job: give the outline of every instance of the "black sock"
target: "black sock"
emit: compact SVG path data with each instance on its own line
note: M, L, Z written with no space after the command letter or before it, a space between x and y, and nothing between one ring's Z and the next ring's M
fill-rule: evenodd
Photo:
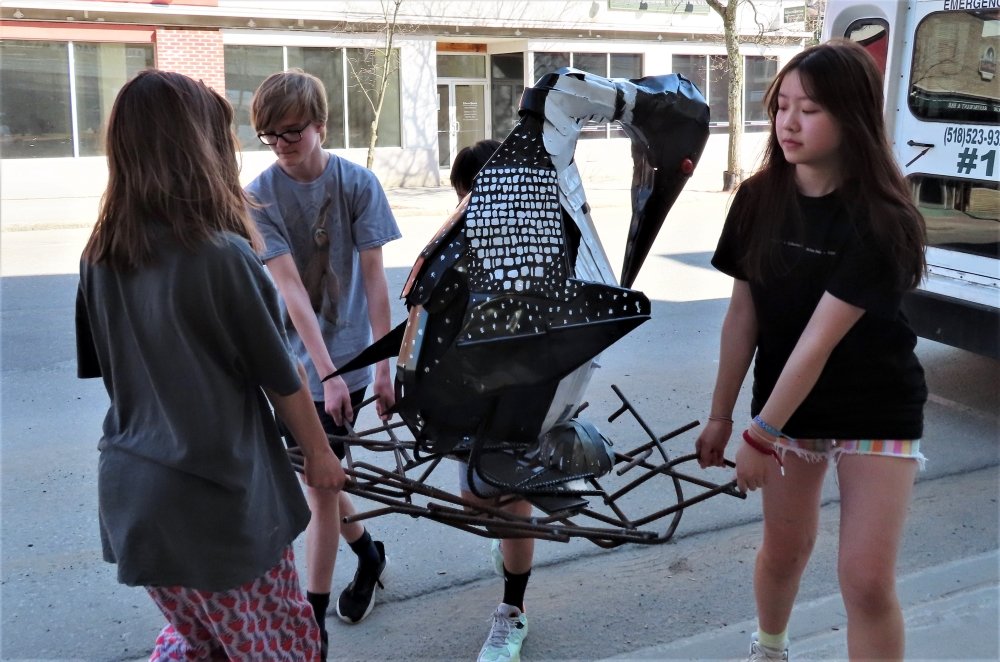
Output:
M321 632L326 632L325 622L327 610L330 602L330 593L317 593L307 592L306 596L308 601L313 608L315 618Z
M369 567L377 567L381 561L381 557L368 531L364 530L363 534L354 542L349 543L351 550L355 553L359 560L359 565L365 565Z
M526 573L520 574L516 574L510 573L504 566L504 593L503 602L518 608L524 610L523 602L527 584L531 573L530 568Z

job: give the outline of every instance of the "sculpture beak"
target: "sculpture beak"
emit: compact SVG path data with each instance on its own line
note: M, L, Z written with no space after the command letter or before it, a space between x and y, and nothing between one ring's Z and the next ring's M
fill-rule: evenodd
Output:
M631 288L668 213L697 164L709 136L709 109L697 87L681 76L667 78L649 78L630 81L636 85L634 105L626 109L619 121L631 139L634 164L632 187L632 215L621 275L621 286Z

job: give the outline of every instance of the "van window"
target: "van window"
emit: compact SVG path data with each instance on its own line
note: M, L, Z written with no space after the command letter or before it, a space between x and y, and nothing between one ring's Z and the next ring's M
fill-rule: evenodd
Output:
M908 179L917 205L926 222L928 245L1000 260L1000 185L996 182L970 180L927 175L911 175Z
M883 75L885 75L889 41L889 31L887 22L880 19L862 19L853 22L845 32L845 37L860 44L873 56Z
M995 79L997 58L1000 53L1000 11L950 11L930 14L921 22L916 31L908 100L909 107L916 117L927 120L997 124L1000 120L1000 79Z

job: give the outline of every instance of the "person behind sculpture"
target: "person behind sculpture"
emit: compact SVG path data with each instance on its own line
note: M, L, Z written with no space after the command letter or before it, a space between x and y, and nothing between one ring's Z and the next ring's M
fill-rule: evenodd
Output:
M145 588L168 621L157 640L151 659L317 660L321 642L312 609L300 591L291 544L311 517L264 395L302 441L306 483L335 495L346 479L315 414L301 367L291 353L281 326L277 293L254 249L260 242L239 183L232 108L223 96L181 74L147 69L122 86L110 113L106 141L109 181L95 226L82 256L76 308L76 336L79 377L102 377L111 400L99 446L98 482L100 531L105 560L117 564L119 582Z
M503 597L492 618L490 632L479 653L480 662L506 662L519 659L520 650L528 631L528 621L524 605L524 598L533 563L534 539L529 537L498 540L494 539L491 546L491 560L494 572L504 578ZM471 191L475 177L502 143L486 138L459 151L451 167L450 180L462 206L464 200ZM478 492L487 498L481 497L472 492L468 483L468 464L459 462L459 479L462 497L471 503L495 508L501 497L494 489L476 476ZM503 509L518 517L531 517L532 505L527 500L519 499L504 504Z
M371 171L323 150L328 110L326 92L321 80L298 69L270 75L257 89L251 102L251 121L261 141L272 149L277 160L246 188L258 205L251 211L267 245L262 256L280 291L287 313L285 325L295 353L306 366L315 407L328 434L344 435L373 378L368 368L334 376L336 369L390 329L391 316L381 246L401 236L380 183ZM306 488L313 515L306 537L307 588L310 601L320 616L326 612L339 541L342 535L360 560L355 577L336 602L337 615L347 623L358 623L371 612L376 587L381 585L388 564L383 542L373 540L362 523L341 524L341 519L355 513L350 497ZM378 415L385 420L394 404L394 388L387 359L376 364L373 387ZM335 443L334 450L341 459L346 453L342 443ZM286 435L286 441L295 445L295 435Z
M502 144L498 141L491 139L483 139L470 146L464 147L457 153L450 170L450 182L460 200L471 192L474 178L490 158Z
M895 564L915 474L925 461L919 449L927 391L922 368L914 352L916 337L899 307L903 293L918 284L924 272L925 227L890 152L882 117L882 77L869 53L852 41L836 40L807 49L793 57L770 85L767 98L771 127L762 169L741 186L735 196L712 262L715 267L734 278L732 297L722 326L720 362L708 424L695 443L701 466L722 465L740 385L754 359L752 416L735 456L737 484L742 491L761 488L765 531L755 564L754 583L759 628L751 644L751 659L788 659L787 628L799 583L817 536L821 488L828 462L836 466L841 502L838 572L847 615L848 656L853 659L902 659L905 633L895 589Z

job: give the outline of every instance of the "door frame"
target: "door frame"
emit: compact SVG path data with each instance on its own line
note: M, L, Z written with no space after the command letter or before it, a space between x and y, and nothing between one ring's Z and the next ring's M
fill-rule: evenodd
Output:
M484 133L483 138L487 138L492 135L492 108L488 80L476 78L439 78L437 82L437 88L447 87L448 119L448 153L446 162L442 163L443 159L440 150L442 130L440 124L440 107L438 116L439 120L437 133L439 150L439 166L443 172L449 171L458 150L457 143L458 119L455 98L455 91L457 86L481 87L483 91L483 99ZM442 101L439 93L439 103Z

